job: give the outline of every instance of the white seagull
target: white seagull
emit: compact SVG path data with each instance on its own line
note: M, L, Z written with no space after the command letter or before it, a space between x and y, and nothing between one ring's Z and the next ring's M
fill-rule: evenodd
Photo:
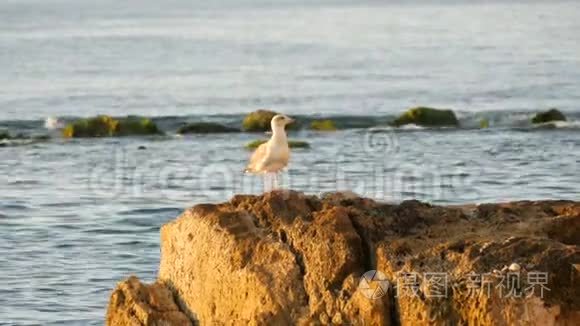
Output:
M267 176L273 176L273 183L270 188L277 188L277 173L287 166L290 156L290 152L286 133L285 126L295 121L285 115L280 114L273 117L271 121L272 134L270 139L266 142L260 145L253 153L245 170L246 173L257 174L264 174L264 187L267 192L268 190L266 179Z

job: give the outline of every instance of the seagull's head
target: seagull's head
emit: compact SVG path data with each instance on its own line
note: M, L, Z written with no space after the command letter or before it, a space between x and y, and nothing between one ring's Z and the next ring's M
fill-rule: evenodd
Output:
M284 129L285 126L294 122L295 120L287 116L282 114L277 114L279 115L275 115L272 119L271 122L272 129L280 128Z

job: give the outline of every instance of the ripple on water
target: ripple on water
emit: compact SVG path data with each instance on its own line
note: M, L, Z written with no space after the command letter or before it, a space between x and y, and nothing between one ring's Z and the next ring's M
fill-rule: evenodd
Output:
M24 211L30 209L30 207L29 206L15 203L11 203L10 202L6 203L0 203L0 208L8 210Z
M8 183L8 185L13 186L20 186L35 185L39 185L41 182L38 180L16 180L18 181L13 181Z
M71 208L83 206L86 203L84 203L80 201L75 201L77 202L63 202L45 203L41 205L41 206L49 208Z
M170 215L177 216L182 212L183 208L171 207L161 207L159 208L141 208L122 211L118 212L117 214L122 216L127 215L132 216L137 215L144 216L159 215L157 214Z

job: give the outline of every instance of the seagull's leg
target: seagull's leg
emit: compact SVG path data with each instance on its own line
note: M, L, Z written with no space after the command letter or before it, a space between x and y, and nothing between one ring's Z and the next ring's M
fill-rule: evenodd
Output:
M263 187L264 193L268 192L268 173L264 173L263 176Z
M278 178L279 175L278 172L274 172L273 177L273 188L274 190L279 189Z

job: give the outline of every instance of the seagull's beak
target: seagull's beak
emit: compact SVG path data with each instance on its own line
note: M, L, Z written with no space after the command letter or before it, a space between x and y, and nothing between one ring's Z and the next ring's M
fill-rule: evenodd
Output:
M289 118L288 117L288 121L287 124L291 124L295 122L295 119Z

